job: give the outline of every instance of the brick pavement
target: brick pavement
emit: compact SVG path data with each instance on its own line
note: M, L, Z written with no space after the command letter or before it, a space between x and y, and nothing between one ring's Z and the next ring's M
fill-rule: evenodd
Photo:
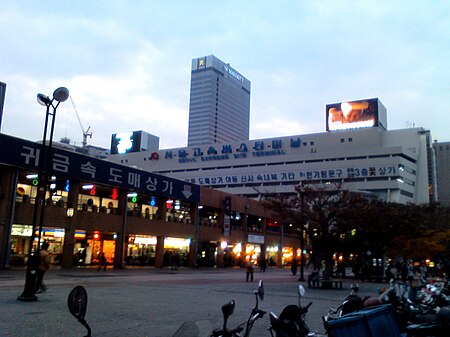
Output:
M17 301L17 297L23 290L25 275L25 269L0 270L0 337L45 336L85 336L86 330L71 316L67 307L67 297L71 289L77 285L83 285L88 293L88 306L86 318L92 329L92 336L133 336L170 337L184 321L200 319L206 319L214 328L222 325L221 305L233 298L236 302L236 311L230 319L230 326L244 322L254 303L253 291L259 279L263 280L266 294L265 299L259 304L261 309L274 312L278 314L285 305L297 303L296 289L298 284L298 275L294 278L287 269L271 268L265 273L255 272L255 283L245 283L245 271L241 269L180 269L175 271L150 268L129 268L122 270L109 269L105 272L87 268L69 270L51 269L46 276L48 291L38 295L38 301L30 303ZM314 302L306 318L312 328L323 331L321 319L330 306L336 306L348 295L348 286L353 280L346 280L344 286L344 290L307 289L303 303ZM269 319L267 315L256 323L251 336L271 336L267 329ZM373 295L381 284L363 283L360 289L361 295Z

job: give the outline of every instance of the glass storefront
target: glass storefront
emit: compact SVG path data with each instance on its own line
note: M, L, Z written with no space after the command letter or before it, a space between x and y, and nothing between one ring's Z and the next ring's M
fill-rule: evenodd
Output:
M190 239L186 239L170 237L166 237L164 241L164 266L171 266L175 267L182 266L188 266L188 261L189 249L191 241Z
M276 266L278 258L279 247L277 246L268 246L266 249L266 261L268 266L272 267Z
M147 265L154 266L155 264L156 250L156 246L157 240L156 236L130 235L128 239L127 253L126 262L129 265L138 265L143 266Z
M11 244L10 249L11 259L10 263L13 265L24 265L27 259L30 247L30 243L32 231L32 225L21 225L13 224L11 235ZM55 264L60 264L64 241L64 229L58 228L53 228L43 227L41 234L41 242L46 241L50 244L48 251L50 252L50 263ZM39 233L36 232L35 242L33 244L33 250L37 250L38 238Z

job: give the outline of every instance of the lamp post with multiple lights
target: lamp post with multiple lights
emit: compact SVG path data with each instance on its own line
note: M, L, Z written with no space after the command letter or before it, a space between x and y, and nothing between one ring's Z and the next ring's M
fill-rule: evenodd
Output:
M66 101L69 97L69 90L64 87L59 87L54 91L52 99L41 93L37 94L37 100L39 104L46 107L46 112L42 144L38 154L39 160L38 187L35 199L30 247L28 258L25 286L22 294L17 299L23 301L37 301L35 293L36 271L39 263L39 251L41 240L41 236L44 219L44 215L46 203L46 196L51 175L52 148L56 111L60 103ZM34 252L33 247L36 236L36 227L38 212L39 214L39 220L38 241ZM48 137L48 145L46 145L49 129L48 125L51 116L50 133Z

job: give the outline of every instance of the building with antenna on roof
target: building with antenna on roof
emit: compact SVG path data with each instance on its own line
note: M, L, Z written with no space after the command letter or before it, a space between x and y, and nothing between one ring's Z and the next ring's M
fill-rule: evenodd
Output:
M412 128L396 130L387 130L386 109L377 98L331 104L326 106L326 132L274 138L207 144L154 151L145 151L109 156L109 160L226 192L257 199L262 195L274 193L292 194L300 183L307 185L325 185L331 183L337 183L350 190L368 193L390 202L422 204L437 200L434 152L431 146L431 132L422 128Z

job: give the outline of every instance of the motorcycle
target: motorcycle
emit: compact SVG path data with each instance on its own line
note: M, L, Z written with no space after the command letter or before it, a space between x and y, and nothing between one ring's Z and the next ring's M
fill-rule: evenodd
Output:
M223 320L223 325L222 329L215 329L210 337L249 337L254 324L257 320L261 318L265 315L266 311L259 309L259 299L264 300L264 291L263 282L264 281L260 280L257 289L253 293L255 296L255 305L250 314L247 321L239 325L235 328L231 330L227 328L227 324L229 317L233 314L235 306L235 301L233 300L222 306ZM244 331L243 336L240 332Z
M224 319L223 328L214 330L211 337L249 337L254 324L257 320L261 318L265 315L266 311L259 309L259 299L264 300L264 292L263 281L259 280L258 288L253 293L255 296L256 303L249 316L247 321L230 330L227 327L228 318L232 315L235 307L235 301L233 300L222 306L222 310ZM87 329L88 333L85 337L91 337L91 329L85 319L85 315L87 310L87 293L84 287L80 286L76 286L69 294L67 302L70 313ZM197 337L204 336L204 333L211 323L209 320L197 320L183 323L179 329L175 333L172 337ZM245 331L243 335L240 334L244 329L245 326Z
M370 296L361 297L358 295L359 287L358 283L352 283L350 286L350 293L342 303L336 308L330 308L328 314L322 318L326 322L329 320L338 318L349 313L359 310L369 305L375 305L371 302L376 302L376 299Z
M302 337L323 336L311 330L306 323L305 319L309 308L312 304L312 301L303 308L301 304L301 299L305 294L305 290L303 286L299 284L298 289L298 305L287 305L282 311L279 316L272 312L270 314L270 323L269 330L272 337Z

